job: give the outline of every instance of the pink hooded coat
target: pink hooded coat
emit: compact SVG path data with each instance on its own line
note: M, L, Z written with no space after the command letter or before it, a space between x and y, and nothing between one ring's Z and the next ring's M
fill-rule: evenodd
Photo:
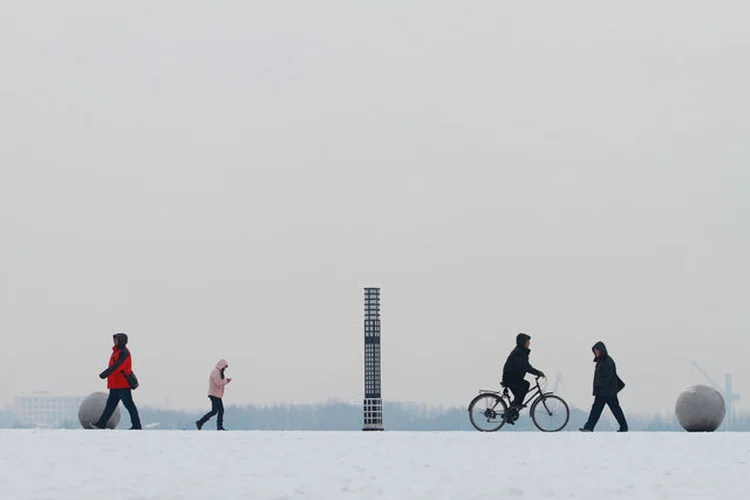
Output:
M229 382L229 378L221 378L221 369L225 368L229 365L225 359L220 359L212 371L210 377L209 388L208 395L219 398L223 398L225 387Z

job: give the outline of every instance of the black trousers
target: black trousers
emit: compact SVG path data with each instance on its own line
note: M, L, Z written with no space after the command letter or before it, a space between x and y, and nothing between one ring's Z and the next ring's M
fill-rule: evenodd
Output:
M596 396L590 412L589 418L584 426L585 429L593 431L603 411L605 405L609 407L613 415L619 424L620 430L624 431L628 430L628 425L623 411L620 405L617 395L612 396Z
M212 409L199 420L201 426L209 420L215 415L217 415L217 429L222 429L223 427L224 408L222 399L214 396L208 396L212 404Z
M511 405L519 408L523 405L523 401L530 388L530 382L524 379L523 379L506 385L514 395L514 399Z
M138 411L132 396L132 389L110 389L109 395L103 412L97 423L101 426L105 426L108 421L116 409L120 401L121 401L128 412L131 420L131 428L136 429L142 429L142 427Z

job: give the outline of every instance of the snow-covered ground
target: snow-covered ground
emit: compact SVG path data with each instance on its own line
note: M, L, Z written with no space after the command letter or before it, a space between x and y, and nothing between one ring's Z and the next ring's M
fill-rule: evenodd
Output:
M750 495L750 433L689 434L685 433L563 433L555 434L498 432L490 435L476 432L427 433L393 432L298 432L126 431L4 430L0 432L0 498L17 500L30 499L200 499L204 500L309 498L314 499L507 499L512 498L649 499L653 498L744 499Z

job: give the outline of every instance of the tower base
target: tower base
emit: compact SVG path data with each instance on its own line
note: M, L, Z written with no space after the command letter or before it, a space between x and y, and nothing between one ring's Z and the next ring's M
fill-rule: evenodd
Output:
M378 398L365 398L363 404L364 420L363 431L380 431L384 430L383 426L382 403L382 399Z

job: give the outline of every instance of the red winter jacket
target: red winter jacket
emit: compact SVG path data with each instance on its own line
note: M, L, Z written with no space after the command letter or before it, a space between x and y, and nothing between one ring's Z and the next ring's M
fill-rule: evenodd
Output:
M100 378L107 378L107 389L129 389L130 385L124 375L132 373L132 359L129 351L125 346L121 347L115 346L109 362L109 368L100 374Z

